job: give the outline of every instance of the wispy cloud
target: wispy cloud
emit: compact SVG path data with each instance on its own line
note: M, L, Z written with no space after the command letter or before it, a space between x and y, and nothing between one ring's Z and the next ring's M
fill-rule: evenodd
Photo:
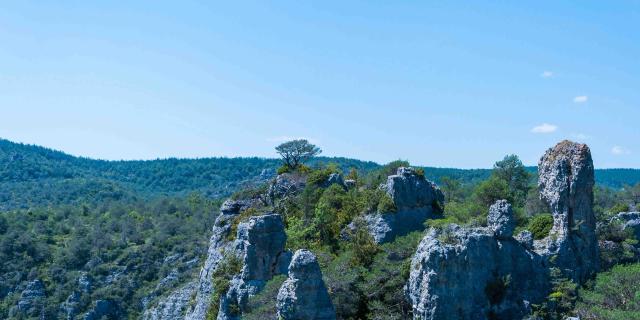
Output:
M277 136L279 137L275 137L267 138L266 141L274 143L281 143L293 140L297 140L304 139L308 140L311 143L317 144L319 140L312 138L305 137L285 136Z
M556 125L545 123L542 124L534 127L531 130L532 133L539 133L543 134L555 132L558 128Z
M554 73L551 71L543 71L540 76L544 78L550 78L554 76Z
M582 96L578 96L574 97L573 102L576 103L584 103L588 101L588 96L584 95L580 95Z
M621 146L615 146L611 148L611 153L615 155L623 155L630 154L631 152L631 151Z
M575 139L582 140L586 140L590 138L590 136L582 133L573 133L572 136Z

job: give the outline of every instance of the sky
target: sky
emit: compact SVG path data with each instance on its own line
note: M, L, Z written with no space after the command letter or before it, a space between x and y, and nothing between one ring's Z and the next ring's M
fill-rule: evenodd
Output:
M589 144L597 168L626 167L640 168L640 1L627 1L305 1L13 1L0 4L0 138L46 146L75 155L104 159L150 159L172 157L250 156L275 157L274 146L289 139L305 138L323 148L323 155L348 157L384 163L401 158L417 165L468 168L487 168L507 154L517 154L526 165L535 165L545 150L564 138Z

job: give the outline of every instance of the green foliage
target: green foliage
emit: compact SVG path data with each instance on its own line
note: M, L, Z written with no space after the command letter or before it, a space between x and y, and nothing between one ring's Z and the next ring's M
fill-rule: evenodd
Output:
M475 190L474 195L480 205L487 207L487 208L498 200L505 199L511 203L513 203L513 198L511 192L510 193L508 182L496 176L492 176L491 178L485 181L481 182Z
M540 214L533 217L529 222L527 228L533 235L535 240L539 240L544 238L548 236L550 231L553 226L553 218L551 214Z
M6 223L6 232L0 234L0 274L5 275L1 288L15 288L29 280L41 279L45 285L46 297L46 319L63 318L58 307L74 291L78 290L77 280L82 270L100 284L107 277L119 274L109 285L101 285L90 293L82 293L79 312L86 311L93 300L104 299L115 300L127 317L136 318L141 315L142 307L139 302L142 298L152 295L161 295L180 285L198 272L198 266L187 268L187 262L199 256L199 252L205 252L208 245L206 234L211 230L220 202L210 200L199 194L192 194L185 198L163 198L151 201L103 203L99 206L88 205L8 211L0 213ZM8 308L13 307L20 295L19 290L4 298L4 303L0 305L0 318L8 319ZM175 283L157 288L158 283L170 273L173 267L182 271ZM164 263L164 258L175 255L178 259L171 263Z
M626 212L630 211L630 206L626 203L617 203L617 204L611 207L608 211L612 214L616 214L622 212Z
M242 315L242 319L249 320L254 320L277 319L276 311L277 295L280 287L286 279L286 276L282 275L277 275L267 282L262 290L257 295L251 296L249 298L246 308Z
M392 213L397 211L397 207L395 205L392 198L385 192L379 192L378 204L376 208L377 213Z
M575 306L577 299L577 285L569 279L562 277L561 272L558 268L551 268L550 276L552 287L551 292L543 304L533 306L534 315L543 319L556 320L560 320L564 319L571 314Z
M640 319L640 264L614 266L612 270L598 274L594 284L592 288L580 290L580 300L576 308L577 312L581 319L590 320L599 320L610 319L615 320Z
M292 169L296 169L300 164L306 161L311 158L316 156L322 152L321 149L304 139L299 139L282 143L275 148L277 152L282 158L284 165Z
M355 230L352 231L350 235L350 241L347 248L353 251L353 257L352 264L367 267L373 262L373 259L380 249L368 231L366 223L363 219L357 217L354 221Z
M224 256L213 273L212 278L213 289L212 292L209 309L207 310L206 319L211 320L216 319L219 311L219 303L221 298L226 294L230 287L230 282L235 275L239 274L242 268L242 260L233 254L225 253Z
M526 169L520 160L517 155L506 155L504 159L495 163L494 166L492 175L506 182L509 190L510 197L514 206L520 207L524 205L530 187L529 186L532 176Z

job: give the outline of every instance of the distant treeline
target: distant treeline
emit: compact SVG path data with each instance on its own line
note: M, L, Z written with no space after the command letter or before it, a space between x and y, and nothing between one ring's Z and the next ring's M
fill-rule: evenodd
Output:
M108 201L152 199L163 196L183 196L196 192L210 198L218 198L225 197L242 188L273 177L281 162L277 159L257 158L235 158L165 159L138 161L104 161L72 156L59 151L37 146L22 144L0 139L0 210L55 205L59 204L100 203ZM425 167L425 175L438 184L445 175L464 184L472 184L487 179L491 174L491 169L462 169ZM606 169L596 171L596 181L602 186L619 189L627 185L633 185L640 181L640 169ZM379 167L377 163L344 158L317 157L310 162L311 167L320 163L335 163L344 171L354 168L361 172L367 172ZM536 167L529 167L528 170L535 171Z

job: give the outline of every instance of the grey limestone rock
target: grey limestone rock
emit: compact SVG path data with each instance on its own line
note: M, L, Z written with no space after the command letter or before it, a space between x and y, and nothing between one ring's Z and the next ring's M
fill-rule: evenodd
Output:
M336 319L336 313L323 280L321 271L315 255L307 250L303 249L295 252L288 270L288 278L283 284L278 292L277 301L277 310L279 318L285 320L300 320L304 319L329 320Z
M17 304L19 311L27 315L32 317L36 317L40 316L44 309L45 290L44 285L39 279L35 279L35 280L28 282L25 288L22 292Z
M367 214L364 218L367 223L369 231L374 239L377 243L384 243L392 241L399 236L405 235L411 232L424 229L424 222L428 219L436 217L440 214L441 208L444 202L444 196L440 189L433 183L427 180L422 176L418 175L414 169L410 167L401 167L397 169L397 174L389 176L386 182L379 187L391 197L396 208L396 212L388 212ZM355 227L352 223L349 228L353 229Z
M421 242L412 261L410 277L405 291L413 307L414 319L521 319L527 314L531 303L539 303L544 300L548 292L548 273L542 258L511 237L503 236L497 238L493 228L483 228L467 229L452 225L443 230L431 229Z
M497 200L489 209L489 213L487 219L488 224L494 233L496 237L503 238L508 238L513 236L513 232L516 226L516 223L513 215L512 206L505 200Z
M541 195L541 199L549 203L554 219L554 224L549 236L535 244L536 250L545 257L567 277L579 283L583 282L599 269L599 258L598 245L595 230L595 218L592 207L593 203L594 169L591 154L587 145L564 140L545 152L538 165L538 185Z

